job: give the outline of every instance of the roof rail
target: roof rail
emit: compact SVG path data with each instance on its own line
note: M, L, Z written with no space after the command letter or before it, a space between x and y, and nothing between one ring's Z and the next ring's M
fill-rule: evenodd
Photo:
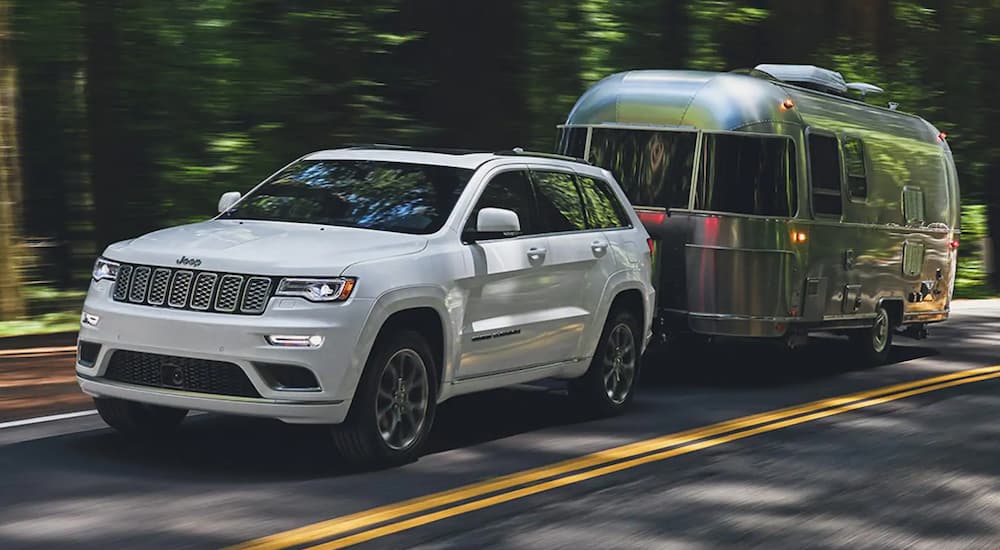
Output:
M508 150L497 151L493 153L499 156L526 156L544 158L574 162L590 165L593 165L589 161L581 158L551 153L528 151L526 151L522 148L516 147Z
M351 149L361 149L392 150L437 153L458 155L471 154L477 154L490 153L486 150L479 150L456 148L430 147L423 147L392 144L370 143L353 143L347 144L340 148Z

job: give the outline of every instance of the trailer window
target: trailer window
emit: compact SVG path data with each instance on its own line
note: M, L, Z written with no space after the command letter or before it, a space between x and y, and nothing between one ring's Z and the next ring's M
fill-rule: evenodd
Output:
M688 209L695 146L697 135L693 132L682 132L593 128L588 160L612 173L633 205Z
M578 158L585 158L586 152L586 141L588 128L584 127L566 127L561 129L557 142L557 146L556 150L561 154Z
M752 135L718 134L705 133L704 137L699 177L695 198L695 209L744 214L789 217L796 213L797 195L794 143L789 139L782 137L768 137Z
M818 215L839 217L842 213L841 184L842 177L840 151L836 137L811 133L808 138L809 150L810 176L812 188L812 200L814 213Z
M863 199L867 197L867 183L866 168L863 142L857 138L845 138L843 148L848 187L851 197L857 199Z

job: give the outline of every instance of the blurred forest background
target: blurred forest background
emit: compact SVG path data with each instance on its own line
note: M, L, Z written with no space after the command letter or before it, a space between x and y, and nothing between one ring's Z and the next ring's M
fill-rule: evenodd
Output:
M948 133L960 174L964 204L959 295L974 296L991 293L983 263L983 237L1000 230L1000 0L627 0L0 0L0 322L0 334L73 328L94 255L106 244L157 228L212 216L221 191L245 190L303 152L354 142L552 150L557 126L589 84L613 72L635 68L737 69L766 62L815 64L841 71L847 79L879 84L888 92L869 101L899 101L901 110L918 113Z

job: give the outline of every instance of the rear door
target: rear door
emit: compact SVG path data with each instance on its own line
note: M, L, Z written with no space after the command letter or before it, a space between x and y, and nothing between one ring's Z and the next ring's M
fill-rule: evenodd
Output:
M583 195L575 174L551 169L536 168L532 170L539 208L540 222L549 239L549 252L547 270L549 299L559 304L558 312L560 327L559 332L549 337L553 350L562 360L576 357L585 330L599 308L604 288L615 263L609 240L600 227L589 222Z

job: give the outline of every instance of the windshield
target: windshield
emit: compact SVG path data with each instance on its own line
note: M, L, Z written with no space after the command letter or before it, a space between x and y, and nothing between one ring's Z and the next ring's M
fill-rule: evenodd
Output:
M474 171L469 169L441 166L378 161L352 160L308 160L294 163L250 193L233 208L222 215L229 219L266 220L320 224L416 234L431 234L442 227Z

